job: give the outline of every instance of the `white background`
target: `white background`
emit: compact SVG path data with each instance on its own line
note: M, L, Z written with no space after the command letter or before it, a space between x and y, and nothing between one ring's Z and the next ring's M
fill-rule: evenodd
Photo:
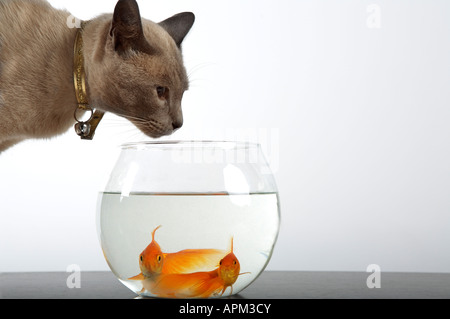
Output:
M192 82L183 102L185 126L170 139L248 139L261 142L274 170L282 202L282 224L278 242L268 270L365 271L369 264L378 264L383 271L450 272L450 89L450 1L426 0L366 1L362 0L322 1L291 0L167 1L139 0L144 18L159 21L181 11L194 11L197 20L183 47L186 66ZM0 272L23 271L65 271L68 265L77 264L84 270L108 270L98 242L95 222L97 194L104 186L119 150L117 146L124 142L146 139L129 123L109 114L92 142L79 140L73 131L48 141L27 141L0 155ZM65 8L79 18L88 19L104 12L112 12L116 1L52 0L52 4L59 8Z

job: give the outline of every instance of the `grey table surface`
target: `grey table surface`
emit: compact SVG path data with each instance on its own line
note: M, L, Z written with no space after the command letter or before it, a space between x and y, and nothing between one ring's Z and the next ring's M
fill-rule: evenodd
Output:
M394 299L423 299L427 298L450 299L450 273L380 273L380 288L369 289L366 283L370 273L359 272L311 272L297 271L293 272L275 271L266 271L254 282L233 298L254 299L345 299L349 298L362 299L375 298ZM137 297L134 293L119 282L111 272L82 272L80 278L81 288L68 288L66 282L70 273L58 272L41 273L0 273L0 298L9 299L132 299Z

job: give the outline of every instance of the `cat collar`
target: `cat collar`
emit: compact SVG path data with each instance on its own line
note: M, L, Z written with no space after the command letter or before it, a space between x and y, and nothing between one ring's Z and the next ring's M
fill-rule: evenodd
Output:
M82 34L86 22L83 21L80 28L78 28L75 40L74 47L74 84L77 101L77 107L74 113L74 117L77 122L74 127L77 135L86 140L92 140L94 136L96 128L104 116L104 112L98 110L94 110L89 104L87 99L86 86L85 71L84 67L83 44ZM80 111L90 112L90 118L86 121L80 120L78 116Z

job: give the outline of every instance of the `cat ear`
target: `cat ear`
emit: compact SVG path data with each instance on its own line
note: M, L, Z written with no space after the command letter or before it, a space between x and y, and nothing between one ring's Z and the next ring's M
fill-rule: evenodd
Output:
M159 25L163 27L171 36L174 40L178 47L180 47L182 42L192 27L194 23L195 19L195 15L191 12L184 12L173 16L159 23Z
M110 33L112 38L115 51L122 55L127 55L130 50L145 52L151 54L152 50L144 35L140 13L136 0L119 0L115 8Z

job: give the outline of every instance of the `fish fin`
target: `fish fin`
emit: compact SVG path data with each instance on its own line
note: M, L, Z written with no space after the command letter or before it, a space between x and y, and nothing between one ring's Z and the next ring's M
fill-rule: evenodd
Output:
M163 226L161 225L160 225L154 229L152 233L152 241L154 241L154 238L156 230L157 230Z
M207 283L211 280L211 276L210 272L196 272L198 273L176 274L161 274L152 288L152 293L160 297L194 298L199 297L200 291L195 288L204 284Z
M209 271L218 267L220 260L225 256L227 252L223 250L213 249L187 249L174 253L168 253L165 257L162 272L164 274L185 273L189 273L203 271Z
M226 290L228 286L224 286L221 292L221 296L223 296L223 295ZM228 287L230 287L230 295L232 295L233 288L232 285Z
M219 294L222 288L223 288L222 293L222 295L226 288L226 285L224 288L223 281L217 276L213 277L209 279L204 281L197 285L193 289L194 294L198 297L201 298L207 298Z
M142 280L146 279L142 273L138 274L138 275L128 278L128 280Z

